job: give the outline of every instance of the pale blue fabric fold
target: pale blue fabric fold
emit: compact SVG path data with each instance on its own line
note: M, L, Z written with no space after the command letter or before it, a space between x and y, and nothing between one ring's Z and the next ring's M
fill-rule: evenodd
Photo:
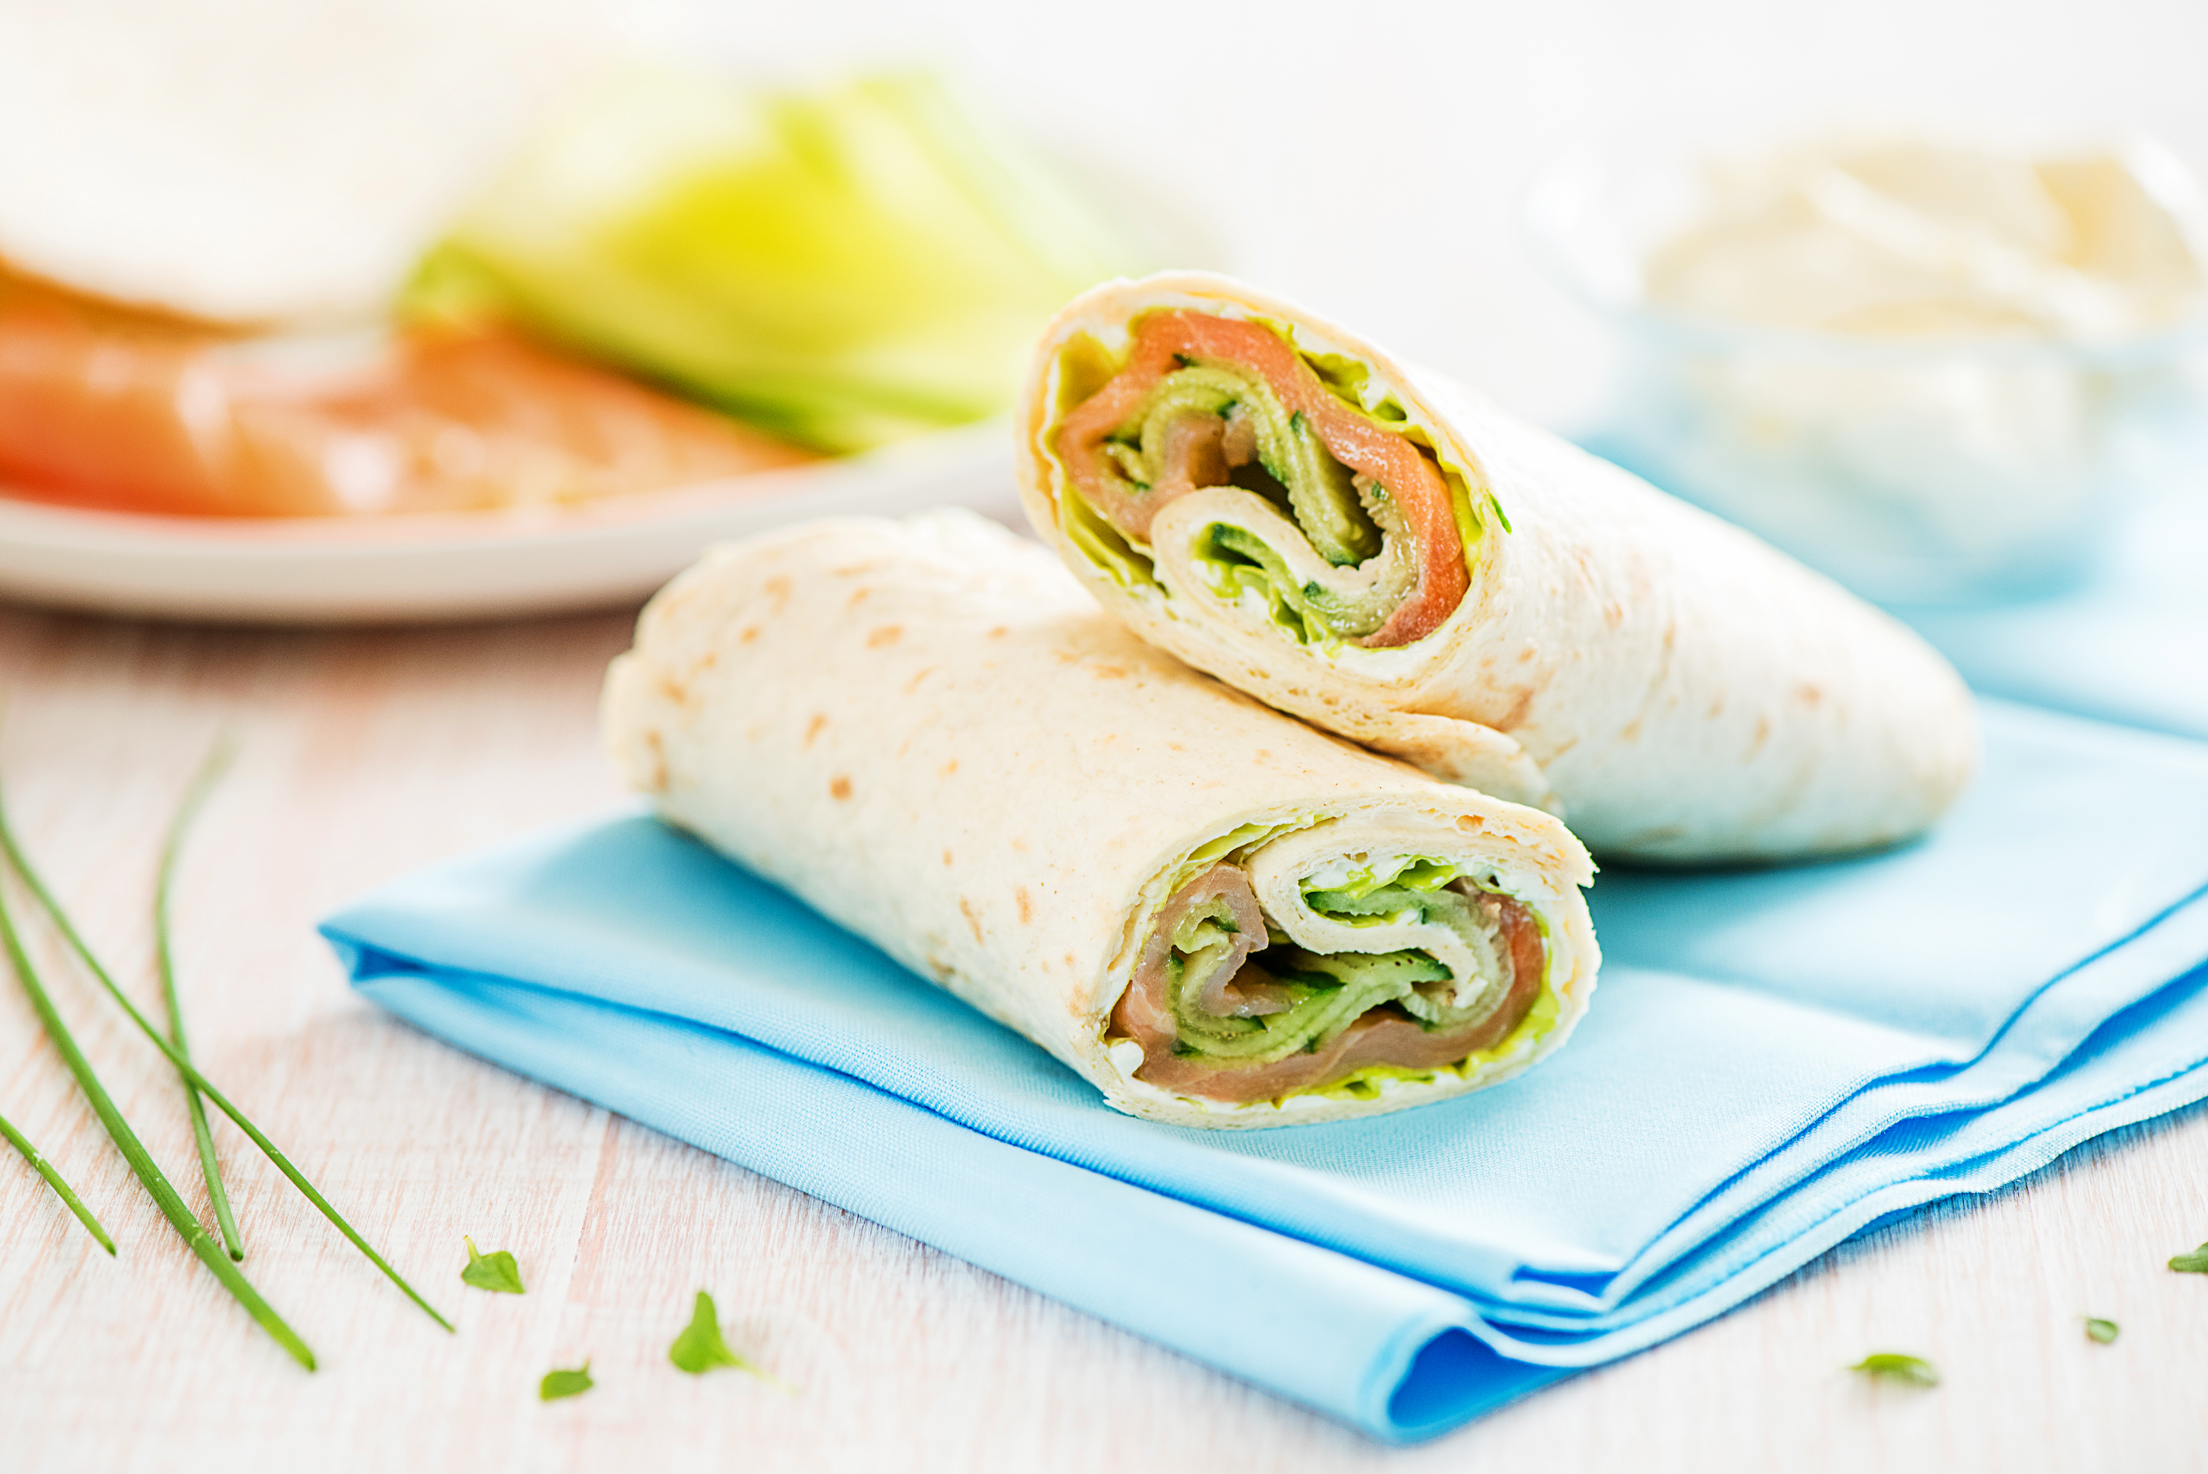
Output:
M2188 485L2183 492L2141 508L2120 527L2111 547L2068 588L2035 597L1968 607L1894 609L1948 656L1976 690L2062 710L2208 739L2208 516L2208 489Z
M1165 1128L1117 1115L1074 1073L740 869L641 814L567 830L403 879L325 924L365 995L446 1041L711 1150L1393 1441L1431 1436L1572 1370L1627 1355L1731 1308L1865 1225L1946 1195L1997 1188L2092 1135L2208 1096L2208 745L1990 704L1985 774L1928 841L1880 856L1807 867L1708 874L1605 873L1591 895L1606 961L1594 1009L1568 1048L1519 1082L1452 1102L1364 1121L1248 1133Z

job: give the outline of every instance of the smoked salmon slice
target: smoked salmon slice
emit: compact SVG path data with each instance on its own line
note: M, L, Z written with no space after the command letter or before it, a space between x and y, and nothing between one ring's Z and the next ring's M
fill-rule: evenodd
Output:
M0 481L12 495L57 503L137 512L234 517L301 517L456 511L577 503L799 464L815 456L703 409L497 328L424 326L315 337L249 335L106 304L22 279L0 275Z
M1284 339L1261 324L1184 310L1154 312L1139 320L1127 366L1065 417L1056 447L1070 479L1095 510L1123 532L1144 541L1155 512L1179 494L1226 481L1226 461L1194 435L1177 437L1168 477L1141 489L1113 475L1104 443L1127 422L1156 384L1177 369L1206 361L1229 363L1257 373L1286 409L1303 417L1337 461L1384 487L1404 511L1418 569L1417 584L1380 629L1358 642L1378 649L1411 644L1438 629L1463 600L1470 583L1450 488L1435 464L1412 442L1341 401Z
M1149 942L1112 1016L1114 1032L1141 1044L1145 1058L1135 1077L1162 1089L1239 1104L1274 1099L1343 1079L1373 1065L1427 1071L1447 1067L1501 1041L1521 1022L1539 996L1548 956L1538 921L1522 901L1490 894L1509 962L1506 994L1489 1016L1450 1028L1427 1028L1390 1003L1368 1011L1324 1043L1263 1065L1219 1060L1185 1048L1172 1010L1167 962L1173 938L1184 916L1215 898L1225 899L1237 920L1236 945L1208 983L1201 1006L1218 1015L1258 1016L1286 1007L1279 984L1266 981L1261 968L1243 966L1251 954L1267 947L1264 918L1245 874L1224 863L1182 888L1160 911Z

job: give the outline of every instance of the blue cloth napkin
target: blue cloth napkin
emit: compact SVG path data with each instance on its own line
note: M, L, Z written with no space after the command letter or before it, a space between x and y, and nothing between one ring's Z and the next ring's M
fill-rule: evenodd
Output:
M2208 746L1990 703L1986 771L1930 839L1884 855L1806 867L1704 874L1606 871L1591 894L1606 960L1595 1007L1567 1049L1518 1082L1451 1102L1364 1121L1250 1133L1169 1128L1120 1116L1055 1059L913 976L772 887L641 814L563 831L400 880L324 926L367 997L449 1042L691 1142L1394 1441L1435 1435L1561 1375L1632 1353L1729 1309L1867 1224L1953 1193L1991 1191L2093 1135L2208 1096Z
M1894 608L1954 662L1975 689L2053 708L2208 739L2208 526L2208 487L2187 487L2186 494L2151 503L2126 520L2105 557L2085 570L2076 586L2038 598L1959 608Z

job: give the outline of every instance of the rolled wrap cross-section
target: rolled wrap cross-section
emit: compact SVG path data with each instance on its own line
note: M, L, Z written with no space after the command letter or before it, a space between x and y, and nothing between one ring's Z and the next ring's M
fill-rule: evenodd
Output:
M1926 828L1961 790L1976 762L1975 720L1966 690L1947 663L1905 627L1761 542L1315 316L1216 275L1177 273L1095 287L1065 307L1040 343L1019 414L1022 495L1032 521L1104 606L1147 640L1284 710L1446 778L1560 812L1595 851L1668 861L1783 859L1891 843Z
M1437 781L1288 719L1149 647L1100 612L1048 552L970 514L943 512L910 522L826 520L720 548L664 589L641 616L635 648L609 671L603 711L607 744L624 775L675 822L1057 1056L1132 1114L1196 1126L1269 1126L1375 1113L1462 1093L1515 1075L1561 1044L1589 1002L1599 958L1581 888L1592 878L1586 852L1552 815Z

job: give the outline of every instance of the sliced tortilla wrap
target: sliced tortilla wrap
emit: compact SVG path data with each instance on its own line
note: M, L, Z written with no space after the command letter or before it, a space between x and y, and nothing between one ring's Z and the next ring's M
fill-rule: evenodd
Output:
M1507 1079L1560 1046L1588 1004L1599 956L1581 889L1592 877L1587 854L1553 816L1435 780L1277 714L1153 649L1101 613L1047 551L969 513L940 512L911 522L829 519L718 549L655 597L607 679L602 719L611 756L662 814L1059 1057L1128 1113L1193 1126L1269 1126L1368 1114L1439 1099Z
M1792 858L1892 843L1924 830L1962 789L1976 761L1976 728L1968 692L1945 661L1902 625L1753 538L1315 316L1213 274L1178 273L1104 284L1069 303L1038 345L1017 427L1023 499L1032 521L1104 606L1147 640L1275 706L1450 780L1559 812L1597 853L1679 862Z

